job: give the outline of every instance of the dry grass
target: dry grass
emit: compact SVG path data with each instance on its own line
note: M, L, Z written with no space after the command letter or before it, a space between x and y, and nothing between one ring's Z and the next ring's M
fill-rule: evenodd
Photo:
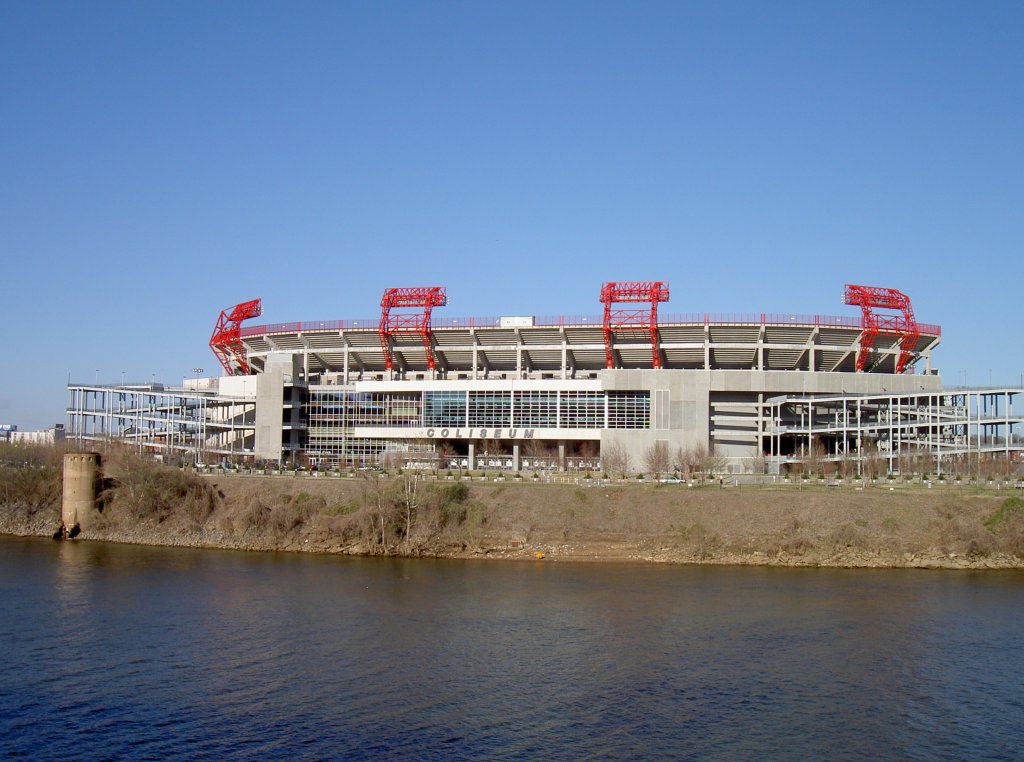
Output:
M102 461L105 487L100 497L105 522L150 521L161 523L173 518L193 526L202 526L214 511L217 502L215 492L206 481L192 474L131 454L116 451Z
M0 504L3 508L5 524L35 526L44 523L51 531L59 525L62 490L62 462L64 449L48 446L26 445L15 445L4 443L0 445Z
M680 561L808 563L897 564L910 557L986 559L1001 555L1024 560L1024 501L995 494L969 494L951 490L846 490L688 488L676 485L608 485L588 487L547 484L423 482L408 476L386 479L374 473L348 479L231 476L201 477L127 455L114 454L105 461L104 512L85 534L96 539L268 549L302 549L373 554L436 555L479 553L529 557L534 549L544 549L548 557L657 558ZM50 448L15 463L0 451L0 532L36 532L40 517L50 517L50 532L59 520L60 458Z

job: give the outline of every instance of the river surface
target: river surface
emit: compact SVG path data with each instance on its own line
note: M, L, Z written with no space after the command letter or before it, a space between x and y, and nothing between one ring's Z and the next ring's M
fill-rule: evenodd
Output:
M1024 575L1018 572L790 569L372 559L293 554L223 552L0 538L0 757L54 759L466 759L1021 759L1024 754Z

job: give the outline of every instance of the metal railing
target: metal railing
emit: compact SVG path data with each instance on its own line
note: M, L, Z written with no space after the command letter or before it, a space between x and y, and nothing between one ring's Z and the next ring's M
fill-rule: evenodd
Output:
M863 319L859 316L804 315L784 313L678 313L660 315L658 326L693 325L778 326L863 329ZM326 332L348 330L378 330L380 319L356 319L294 322L243 326L240 331L242 338L272 334ZM602 328L604 318L600 315L577 315L573 316L534 316L532 326L519 326L519 328ZM501 317L452 317L434 316L431 322L432 330L480 328L513 330L517 328L500 325ZM918 323L922 335L941 336L941 326L934 324Z

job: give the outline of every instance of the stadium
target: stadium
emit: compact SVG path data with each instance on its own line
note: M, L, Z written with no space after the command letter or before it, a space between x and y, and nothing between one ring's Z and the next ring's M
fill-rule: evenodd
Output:
M220 312L209 345L225 371L220 377L186 379L178 388L155 384L69 384L69 436L81 440L119 439L152 453L179 454L200 462L267 462L323 468L381 466L516 471L669 472L702 457L720 473L773 473L808 460L854 465L882 461L891 473L913 456L948 462L965 457L1021 458L1019 388L945 389L931 358L942 337L940 326L917 322L909 297L896 289L846 285L841 298L853 314L838 316L783 314L665 314L658 311L671 295L665 281L603 283L599 293L600 314L546 317L520 314L468 318L443 315L449 296L442 286L385 289L378 318L243 326L261 315L261 301L252 299Z

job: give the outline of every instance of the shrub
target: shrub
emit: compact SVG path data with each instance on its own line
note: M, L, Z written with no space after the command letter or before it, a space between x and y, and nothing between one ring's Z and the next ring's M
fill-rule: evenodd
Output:
M985 526L990 530L994 530L1016 514L1024 515L1024 500L1017 497L1010 497L1005 500L995 514L985 521Z
M28 445L18 445L2 444L0 448L0 505L24 518L31 518L42 513L48 513L54 517L54 521L59 520L62 489L62 466L63 450L59 448Z
M261 498L257 497L252 499L241 516L242 530L244 532L252 531L259 532L263 532L270 525L272 513L271 507L264 502Z
M469 487L463 482L458 482L445 487L445 502L449 504L454 503L461 503L467 501L469 494Z
M176 515L183 516L197 525L204 523L216 506L216 497L210 485L200 478L154 461L121 452L113 454L105 463L104 472L108 475L106 488L101 494L101 502L111 508L112 512L139 520L155 519L159 524Z

